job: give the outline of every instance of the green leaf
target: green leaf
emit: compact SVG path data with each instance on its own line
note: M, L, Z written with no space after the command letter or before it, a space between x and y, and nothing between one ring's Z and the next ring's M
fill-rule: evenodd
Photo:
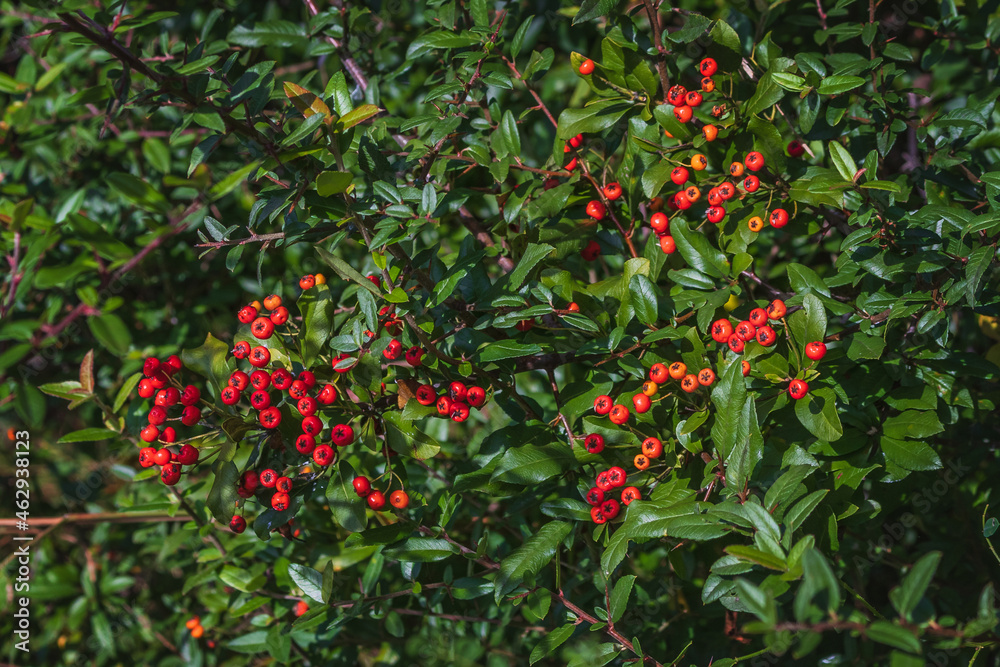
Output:
M227 344L217 339L209 333L201 347L190 350L183 350L180 355L185 368L200 374L214 383L219 390L228 384L230 373L227 363L229 348Z
M839 94L856 88L865 84L865 79L855 76L848 76L838 75L825 78L821 83L818 89L819 94L832 95Z
M629 284L629 289L631 297L631 304L639 321L648 326L656 324L657 318L657 298L653 284L646 275L638 274L633 276Z
M916 471L934 470L943 467L940 458L936 452L925 443L914 440L899 440L884 436L880 440L881 449L887 461L905 470Z
M740 600L747 608L753 614L766 624L773 625L777 622L777 614L773 594L758 587L749 581L738 577L735 582L738 595Z
M560 475L576 466L576 460L567 445L562 444L544 445L545 446L528 445L512 448L505 452L490 480L528 486L534 485Z
M774 72L770 74L775 83L785 89L792 92L799 92L804 89L806 83L804 78L800 76L784 72Z
M741 560L748 561L776 571L785 572L788 568L787 564L780 558L771 554L752 547L741 545L732 545L724 549L727 553Z
M353 176L350 172L332 171L324 171L319 174L316 179L316 183L317 191L320 196L327 197L346 192L353 182Z
M303 330L300 335L299 340L301 346L302 362L307 367L312 366L328 340L333 330L335 305L331 297L329 289L325 286L318 286L302 294L299 299L298 305L303 318Z
M756 91L747 104L747 114L752 115L758 114L764 111L780 101L784 95L784 91L775 81L772 73L768 72L758 81Z
M734 362L727 367L713 389L711 396L716 409L716 417L711 429L712 440L726 466L727 485L740 491L747 484L755 466L762 459L763 441L757 421L753 398L746 390L746 380L742 373L741 364Z
M354 469L348 461L341 460L336 463L336 470L330 478L326 489L325 496L335 523L350 532L355 533L364 531L367 521L364 500L360 499L354 491L352 482L356 474Z
M512 358L522 357L536 354L542 351L541 345L533 344L524 344L509 340L501 340L487 344L479 350L480 361L487 363Z
M581 133L586 134L598 134L613 126L629 111L635 108L632 105L613 100L602 100L581 108L567 108L560 115L558 121L558 137L566 140Z
M820 489L809 494L797 502L785 515L784 522L789 532L793 531L800 527L828 493L830 489Z
M825 442L833 442L840 439L844 433L836 405L836 395L832 389L824 387L819 389L812 390L803 398L795 401L795 413L800 422L812 435Z
M137 372L124 381L118 392L112 407L113 412L118 412L127 400L130 398L133 391L143 377L142 372Z
M854 175L856 171L856 163L846 148L836 141L832 141L828 143L828 152L835 167L845 181L853 181Z
M911 631L887 621L876 621L868 627L866 634L869 639L884 644L906 651L918 654L923 651L919 639Z
M942 557L942 551L933 551L926 554L916 562L898 587L890 591L890 599L897 612L907 621L911 621L911 615L924 595L932 580Z
M123 357L128 353L132 343L132 337L124 322L116 315L112 313L107 313L99 315L92 316L87 319L88 326L92 334L103 347L116 356Z
M304 30L300 24L282 20L273 20L266 23L260 23L251 28L243 25L238 25L229 32L227 40L238 45L253 48L264 46L291 47L302 42L306 37Z
M379 289L369 280L346 262L338 257L318 246L314 249L321 259L337 273L342 278L352 282L366 289L377 297L381 295Z
M624 614L627 608L629 598L631 594L636 577L635 575L625 575L616 582L610 597L610 602L609 615L611 622L618 622Z
M906 438L925 439L943 431L943 427L936 413L932 411L906 410L900 414L886 419L883 423L883 433L888 437L899 440Z
M322 591L323 581L323 577L322 573L310 567L298 564L290 564L288 567L288 573L293 582L304 592L302 593L316 602L321 603L325 601Z
M510 592L519 586L527 577L536 575L553 557L560 542L566 538L573 530L572 524L560 521L553 521L540 528L537 532L501 561L499 571L494 581L495 591L495 600L497 604Z
M506 110L503 115L499 126L499 130L503 136L503 138L510 153L517 156L521 155L521 143L517 123L513 114L510 110Z
M398 546L385 548L382 553L388 559L406 562L433 562L440 561L459 553L459 548L444 539L428 537L411 537Z
M436 30L425 34L412 41L407 49L406 59L413 59L435 50L440 49L461 48L479 44L482 38L468 31L458 34L441 30Z
M525 249L517 265L509 275L506 285L509 290L513 291L519 288L535 266L555 250L553 246L546 244L538 244L530 243Z
M56 444L63 444L81 442L91 442L107 440L112 438L116 438L119 434L112 430L101 428L84 428L86 429L77 430L67 434L59 439Z
M239 498L237 488L241 477L239 469L231 461L219 459L211 466L214 473L213 483L206 500L206 506L218 522L227 527L234 514L236 502Z
M541 641L532 649L529 660L529 665L533 665L549 655L565 642L573 635L577 625L573 623L569 623L543 634Z
M622 0L583 0L573 20L573 25L601 17L613 15Z
M687 222L682 218L676 217L671 222L670 228L671 234L675 240L678 250L687 265L703 273L716 278L725 278L729 272L729 266L724 254L713 246L706 236L689 228Z
M121 172L113 172L103 177L110 187L128 201L145 210L158 213L165 213L169 208L166 198L148 183L130 174Z
M342 132L361 123L378 114L382 111L379 107L371 104L364 104L343 115L335 124L335 128Z
M259 162L255 161L242 167L236 171L228 175L210 188L209 195L214 199L221 198L233 190L258 168Z

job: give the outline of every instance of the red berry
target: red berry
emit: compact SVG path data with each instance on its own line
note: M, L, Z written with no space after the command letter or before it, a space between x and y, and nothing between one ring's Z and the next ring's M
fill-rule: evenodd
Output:
M144 360L143 371L144 375L148 378L152 377L160 368L161 363L158 358L151 357Z
M166 448L161 448L154 451L152 458L153 462L157 465L164 466L170 463L172 456L170 450Z
M413 346L406 350L405 357L406 362L410 365L416 367L422 365L422 357L424 353L424 350L418 346Z
M157 426L162 424L166 421L167 413L163 406L155 405L149 410L148 417L149 423Z
M283 391L289 388L293 381L293 377L289 371L283 368L279 368L271 373L271 383L274 387L276 389Z
M597 454L603 451L605 444L604 437L601 435L596 433L587 435L584 441L584 445L587 452L593 454Z
M253 336L259 339L266 339L270 338L274 330L274 324L268 317L258 317L251 323L251 332Z
M688 181L689 176L689 172L684 166L677 166L671 172L670 177L672 182L677 185L681 185Z
M383 351L383 356L388 360L393 361L399 358L399 357L403 352L403 348L401 342L394 338L389 343Z
M617 500L611 499L606 499L600 506L601 511L608 520L615 518L620 513L620 506Z
M373 490L367 495L366 500L369 507L373 510L377 511L382 509L385 505L385 500L384 495L381 491Z
M312 435L303 433L296 438L295 445L296 449L300 454L308 456L313 452L316 446L315 439Z
M768 319L766 311L762 308L755 308L749 313L748 320L753 326L758 327L767 323Z
M687 93L687 89L683 86L679 85L675 85L667 90L666 102L676 107L684 104L684 99Z
M466 400L470 406L479 408L485 404L486 398L486 393L484 389L478 386L468 387Z
M609 419L614 423L618 425L626 423L630 415L628 408L623 405L618 404L613 406L609 414Z
M189 444L183 444L176 458L177 462L183 465L193 465L197 463L199 458L199 453L198 449Z
M771 212L769 218L770 225L776 228L783 228L788 222L789 217L787 212L783 209L779 208Z
M779 320L783 318L787 311L785 303L779 299L774 299L768 306L766 310L768 317L772 320Z
M604 188L604 196L610 201L614 201L620 198L622 194L622 188L617 182L606 185Z
M139 454L139 462L141 467L148 468L155 464L154 456L157 450L155 448L146 446L140 449Z
M161 480L165 485L172 486L176 484L180 479L182 468L180 464L174 463L169 463L164 465L161 471Z
M356 476L352 482L354 490L359 497L365 497L371 492L371 484L367 477L363 476Z
M144 377L138 384L138 395L142 398L150 398L156 393L156 389L150 379Z
M682 123L686 123L690 121L693 115L693 111L691 107L685 105L681 106L675 106L674 111L675 118Z
M584 76L589 75L593 73L595 69L595 64L591 59L586 59L580 64L579 69L579 73Z
M409 503L409 498L405 491L401 490L395 490L390 496L390 504L397 509L405 509Z
M288 493L280 492L275 492L271 498L271 505L274 510L281 512L287 510L290 504L290 497Z
M734 332L727 340L727 345L734 353L739 354L743 352L745 346L745 342L738 333Z
M773 328L767 325L765 325L758 328L756 338L758 342L765 347L769 347L775 344L777 336Z
M313 460L317 465L325 467L333 463L336 457L335 450L330 445L322 444L323 445L318 445L312 453Z
M600 200L591 200L586 207L586 214L596 220L600 221L605 217L606 211L605 205Z
M451 399L444 395L441 395L436 402L436 408L439 415L443 417L449 416L451 411L452 405Z
M597 488L605 492L613 488L613 484L611 482L608 471L604 471L597 476L596 480L596 484Z
M281 415L279 409L276 407L269 407L258 413L259 421L261 425L268 429L275 429L280 425L281 419Z
M747 175L743 182L744 189L749 193L755 192L759 189L760 181L758 177L754 175Z
M744 342L748 342L754 339L756 335L756 327L750 321L741 321L736 327L734 331Z
M603 502L605 494L603 490L595 486L589 490L586 496L586 502L593 506L598 506Z
M632 399L636 413L644 413L648 411L652 405L649 397L643 393L639 393L634 395Z
M711 336L714 341L721 344L727 343L729 338L734 332L733 328L729 320L724 318L714 321L710 327Z
M312 416L316 412L318 403L317 400L309 396L305 396L297 401L296 407L301 415L305 416Z
M463 422L467 420L470 414L470 410L468 404L463 401L453 401L449 417L456 422Z
M718 67L716 61L712 58L704 58L699 65L699 71L702 76L713 76L717 71Z
M627 474L625 470L618 466L608 469L608 478L612 487L619 487L624 486L626 480Z
M269 393L264 390L255 390L250 397L250 402L253 407L258 410L263 410L271 406L271 398Z
M287 308L283 306L279 306L270 313L269 318L274 325L279 326L285 324L289 318L289 312Z
M758 171L764 167L765 163L763 155L758 152L754 151L747 154L745 161L746 168L752 171Z
M241 396L241 392L231 385L223 388L220 395L222 402L226 405L234 405L239 402Z
M244 532L247 526L246 521L243 517L239 516L233 516L231 520L229 525L232 532L240 534Z
M817 361L823 358L826 353L827 349L826 345L820 341L809 342L805 347L805 354L810 360Z
M611 411L613 403L612 399L606 395L601 395L596 398L594 402L594 408L597 414L602 416L606 415Z
M229 385L241 392L249 385L250 379L246 373L240 370L236 370L231 375L229 381Z
M650 218L650 225L657 234L665 234L669 229L669 219L667 215L661 212L656 212Z
M631 486L623 489L621 495L622 504L628 506L632 501L641 499L641 494L638 488Z
M659 243L662 252L666 254L673 254L676 250L676 243L673 237L668 235L660 236Z
M425 384L426 385L420 385L417 390L415 395L417 400L421 405L428 406L433 405L437 400L437 395L433 387Z
M591 240L585 248L581 252L581 256L587 261L593 261L602 254L600 244L595 240Z
M726 214L725 208L721 206L710 206L706 212L706 217L710 223L717 224L723 220Z
M312 415L302 419L301 425L303 432L309 435L318 436L321 432L323 428L323 423L317 416Z
M591 517L593 522L597 524L603 524L607 522L607 518L603 514L600 506L594 506L591 510Z
M793 380L790 384L788 390L789 394L793 399L798 400L807 395L809 387L807 383L801 380Z
M238 359L244 359L250 354L251 348L250 343L246 341L242 341L235 344L232 352L234 356Z
M333 444L339 447L343 447L353 442L355 435L352 427L348 424L339 424L334 426L331 433L331 437Z
M250 305L242 307L238 313L238 320L244 324L249 324L257 317L258 313L257 309Z
M335 402L338 396L336 388L331 384L326 384L317 395L316 400L319 403L325 405L329 405Z
M794 140L789 142L787 146L787 152L790 157L797 158L802 156L805 152L805 147L800 141Z
M293 485L292 481L289 477L285 476L281 476L276 480L275 485L275 489L280 492L287 493L291 491Z

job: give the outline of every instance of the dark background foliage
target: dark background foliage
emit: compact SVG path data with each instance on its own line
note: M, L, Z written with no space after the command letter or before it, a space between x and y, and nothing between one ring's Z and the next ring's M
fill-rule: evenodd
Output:
M1 615L4 658L17 664L605 664L771 664L936 665L997 664L992 503L997 442L999 134L995 104L1000 19L997 2L685 2L559 1L99 3L0 2L0 34L0 425L30 433L31 515L34 533L31 660L13 648L11 614ZM302 308L298 277L324 271L330 282L318 298L338 311L326 327L305 312L300 337L319 336L324 377L336 352L355 350L370 320L367 275L383 272L406 290L373 290L406 317L404 345L434 343L425 372L376 363L388 335L381 330L362 368L338 380L360 398L344 409L362 436L338 466L301 492L297 541L268 531L282 522L268 514L243 536L229 533L218 497L224 463L245 469L257 454L233 445L232 429L210 431L196 442L215 458L170 492L135 462L144 404L131 392L144 358L185 352L235 366L212 342L233 343L238 307L275 292ZM755 148L767 157L766 191L732 206L725 224L699 228L696 214L671 221L679 252L666 257L647 228L653 198L673 194L668 171L698 151L712 164L703 181ZM407 513L375 515L336 497L338 479L385 469L379 429L398 417L405 440L426 448L393 464L414 498ZM594 397L607 392L629 405L652 363L678 360L719 374L714 390L667 398L620 430L591 412ZM751 343L744 355L755 367L747 383L704 331L729 309L736 319L777 296L789 304L788 326L773 353ZM475 378L495 391L487 408L453 425L394 402L406 379ZM719 60L718 98L731 107L715 143L673 120L662 82L697 87L696 65L706 55ZM582 498L599 469L622 464L645 496L614 522L595 529ZM613 222L591 223L583 212L599 186L614 180L625 188ZM0 513L14 515L15 444L4 437ZM640 474L630 466L643 436L662 437L666 459ZM780 203L793 214L788 227L750 234L745 222ZM12 520L2 525L5 609L13 609ZM587 135L576 173L562 171L564 144L578 132ZM815 369L802 362L801 345L825 339L831 351ZM574 439L596 431L611 443L603 455L588 455ZM808 378L811 398L793 404L784 390L790 377ZM183 622L200 614L206 636L193 639ZM579 251L596 238L604 254L588 263ZM577 75L584 56L599 64L594 78ZM809 147L800 159L784 151L793 139ZM300 619L291 610L303 598L312 609Z

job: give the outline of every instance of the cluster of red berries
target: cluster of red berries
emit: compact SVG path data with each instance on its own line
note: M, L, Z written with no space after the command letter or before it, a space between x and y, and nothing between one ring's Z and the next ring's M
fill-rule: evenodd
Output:
M633 486L625 487L627 476L626 470L618 466L614 466L598 474L595 481L595 486L590 489L586 495L586 502L592 506L590 513L592 521L597 524L602 524L614 519L620 513L621 505L627 506L634 500L641 499L641 494L638 488ZM613 491L622 487L620 502L610 496Z
M372 510L381 511L386 505L385 492L372 488L371 481L365 476L356 476L353 481L352 484L355 491L358 496L365 499L368 505ZM389 502L395 509L405 509L409 504L409 496L404 490L400 489L392 492L389 497Z
M176 429L172 426L163 426L169 421L178 421L189 428L201 420L201 410L196 405L201 398L200 389L190 384L182 388L173 378L184 367L179 357L172 355L163 361L153 357L145 359L143 366L144 378L139 381L137 389L138 395L144 399L153 398L153 403L147 414L148 425L140 431L140 439L146 443L160 442L164 445L158 449L152 446L142 447L139 452L139 463L144 469L156 465L162 466L160 477L164 484L171 486L178 482L182 473L182 466L190 466L198 463L199 455L198 449L185 442L178 447L168 446L177 441ZM172 408L181 408L179 416L170 417L169 413Z
M487 399L486 391L482 387L476 386L470 386L458 381L453 381L440 396L431 384L422 384L416 389L415 398L420 404L426 406L435 405L438 414L443 417L447 417L456 422L463 422L467 420L470 414L470 407L482 408Z

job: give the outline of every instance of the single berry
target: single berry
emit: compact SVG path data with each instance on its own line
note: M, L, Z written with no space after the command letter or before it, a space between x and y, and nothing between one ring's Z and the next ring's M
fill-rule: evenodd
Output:
M650 397L643 393L639 393L634 395L632 399L635 411L640 414L646 412L650 409L651 405Z
M377 511L382 509L385 505L385 500L384 495L381 491L373 490L367 495L366 500L369 507L373 510Z
M698 68L701 75L706 77L714 75L717 72L718 68L716 61L712 58L704 58L700 63Z
M809 342L805 347L805 356L811 360L817 361L823 358L826 353L827 349L826 345L820 341Z
M335 450L329 445L324 444L316 446L316 447L312 454L313 461L318 465L324 467L329 466L336 459Z
M632 501L641 499L641 494L638 488L631 486L623 489L621 495L621 502L627 507Z
M614 201L620 198L622 194L622 188L617 182L609 184L604 187L604 196L610 201Z
M747 154L744 162L747 168L752 171L758 171L764 167L765 163L763 155L760 152L754 151Z
M243 533L247 527L246 521L243 517L239 516L233 516L230 522L229 526L232 532L239 534Z
M359 497L365 497L371 492L371 484L367 477L363 476L356 476L352 483L354 490Z
M626 423L630 415L628 408L623 405L617 404L611 410L609 414L609 419L614 423L618 425Z
M599 434L588 434L584 441L584 445L587 452L593 454L598 454L603 451L605 445L605 441L603 436Z
M715 381L716 377L715 373L710 368L706 368L701 370L698 374L697 379L699 383L703 386L709 386Z
M606 415L611 411L613 404L612 399L606 395L601 395L596 398L594 402L594 408L596 413L602 416Z
M579 73L584 76L589 75L593 73L595 69L595 64L591 59L586 59L580 64L579 69Z
M395 490L390 496L390 504L397 509L405 509L409 503L409 498L407 493L402 490Z
M650 459L658 458L662 453L663 449L662 442L657 438L652 436L645 439L642 443L642 453Z
M605 217L606 211L605 205L600 200L591 200L586 207L586 214L596 220L600 221Z
M668 368L668 372L671 379L680 380L686 375L687 369L686 364L679 362L673 362Z
M789 394L793 399L798 400L806 396L809 388L807 383L801 380L793 380L790 384L788 390Z

